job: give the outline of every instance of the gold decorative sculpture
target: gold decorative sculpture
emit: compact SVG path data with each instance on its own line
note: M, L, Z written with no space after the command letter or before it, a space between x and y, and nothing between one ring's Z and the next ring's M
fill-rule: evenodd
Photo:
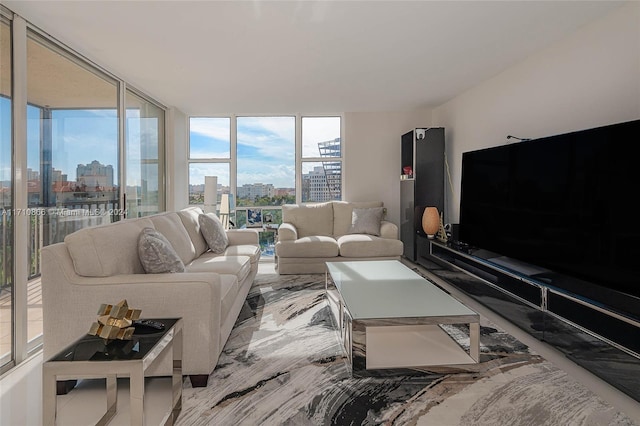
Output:
M97 321L92 324L88 334L98 336L108 341L113 339L126 340L131 340L134 332L133 321L138 319L141 313L141 309L129 309L126 298L115 305L105 304L101 304L97 313L98 317Z
M439 226L439 228L436 234L436 239L437 239L445 244L448 240L447 234L444 225L443 213L440 213Z

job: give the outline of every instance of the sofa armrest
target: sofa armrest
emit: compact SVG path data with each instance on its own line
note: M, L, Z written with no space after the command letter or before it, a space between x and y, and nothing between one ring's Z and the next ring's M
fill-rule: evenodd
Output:
M278 231L278 241L294 241L298 239L298 233L296 227L292 223L288 223L284 222L279 226Z
M82 335L87 333L91 324L97 317L97 310L101 303L116 303L125 298L131 308L142 309L142 316L147 318L182 317L184 321L184 341L190 348L183 353L183 360L189 367L185 374L204 374L213 370L220 346L219 331L222 323L221 312L222 289L221 276L215 273L126 274L107 277L84 277L76 274L70 257L63 242L42 248L42 274L44 350L45 359L53 355Z
M382 238L394 239L398 239L398 227L394 223L386 221L381 221L380 234Z
M226 231L229 241L229 245L249 245L247 244L258 245L259 243L259 234L258 230L254 229L234 229Z

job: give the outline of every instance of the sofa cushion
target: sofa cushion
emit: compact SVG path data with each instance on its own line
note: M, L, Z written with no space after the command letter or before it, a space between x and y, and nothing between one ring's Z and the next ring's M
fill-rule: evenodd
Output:
M297 230L293 224L289 223L282 223L278 229L277 237L278 241L286 241L290 240L292 241L298 239L298 235Z
M200 214L198 218L198 222L200 226L200 230L212 252L219 254L223 253L229 243L229 240L225 231L224 226L219 218L213 213L208 213L206 214Z
M354 208L352 214L352 224L348 234L367 234L376 236L380 236L380 229L383 212L383 207L376 207L372 208Z
M259 240L260 234L258 229L253 228L249 229L234 229L226 230L226 234L229 240L229 245L259 245Z
M221 318L227 318L236 299L238 294L239 288L239 281L235 275L222 274L220 275L221 287Z
M194 246L195 254L194 258L199 256L208 250L209 248L200 230L200 226L198 220L198 216L203 213L202 209L198 207L189 207L177 212Z
M164 235L151 227L142 229L138 239L138 252L141 263L146 273L169 273L184 272L185 268L183 262L170 243Z
M162 213L154 215L148 217L153 223L156 230L159 231L169 241L184 264L187 264L195 258L195 248L180 218L176 212L171 212L167 213Z
M276 244L275 248L277 256L282 257L297 257L301 258L312 257L333 257L338 256L338 244L334 238L325 236L311 236L300 238L294 241L280 241Z
M353 234L339 237L337 241L339 248L340 256L361 258L364 257L384 257L399 256L403 254L403 244L401 240L390 239L386 239L375 236L363 234Z
M222 255L225 256L246 256L250 258L250 263L254 264L259 261L261 254L260 247L259 245L243 244L241 245L231 245L227 247Z
M364 208L383 207L383 203L379 201L365 202L356 202L334 201L333 203L333 236L339 237L348 233L352 223L352 216L353 208Z
M298 234L298 238L312 236L333 236L333 210L332 203L321 203L302 205L282 205L283 222L290 223L296 227Z
M185 268L187 272L211 272L221 274L226 274L235 275L240 283L242 281L247 277L251 270L251 265L250 258L246 256L230 256L218 255L212 252L207 252L196 259L188 265Z
M137 218L135 219L128 219L105 225L82 229L66 236L64 240L73 261L75 271L78 275L90 277L107 277L122 274L144 274L145 272L140 261L138 253L138 236L145 227L154 227L153 222L147 218Z

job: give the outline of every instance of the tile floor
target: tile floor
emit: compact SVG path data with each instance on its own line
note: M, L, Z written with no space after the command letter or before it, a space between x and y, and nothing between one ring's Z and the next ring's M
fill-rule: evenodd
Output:
M38 353L22 364L0 378L0 426L36 426L42 423L41 391L42 354ZM636 401L574 364L557 351L536 340L453 288L447 288L457 297L471 308L490 319L560 368L627 415L640 425L640 404ZM106 407L105 392L101 382L84 383L68 395L58 397L59 416L59 424L66 425L92 424L99 418ZM155 424L169 404L170 384L169 379L149 379L147 385L147 408L145 412L148 417L148 424ZM128 395L127 380L119 380L118 413L110 425L128 425ZM261 262L259 273L273 273L273 261Z

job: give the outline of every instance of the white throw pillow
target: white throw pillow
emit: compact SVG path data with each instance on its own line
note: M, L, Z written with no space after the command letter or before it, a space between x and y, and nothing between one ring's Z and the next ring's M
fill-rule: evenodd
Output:
M224 226L219 218L213 213L208 213L198 215L198 221L200 226L200 230L211 251L217 254L223 253L227 247L229 243L228 237L225 231Z
M384 211L384 207L376 207L372 208L354 208L352 214L352 222L351 227L349 230L349 234L367 234L376 236L380 236L381 221L383 216Z
M156 230L150 227L145 227L141 232L138 239L138 254L142 265L146 273L167 273L184 272L185 269L184 264L165 236Z

